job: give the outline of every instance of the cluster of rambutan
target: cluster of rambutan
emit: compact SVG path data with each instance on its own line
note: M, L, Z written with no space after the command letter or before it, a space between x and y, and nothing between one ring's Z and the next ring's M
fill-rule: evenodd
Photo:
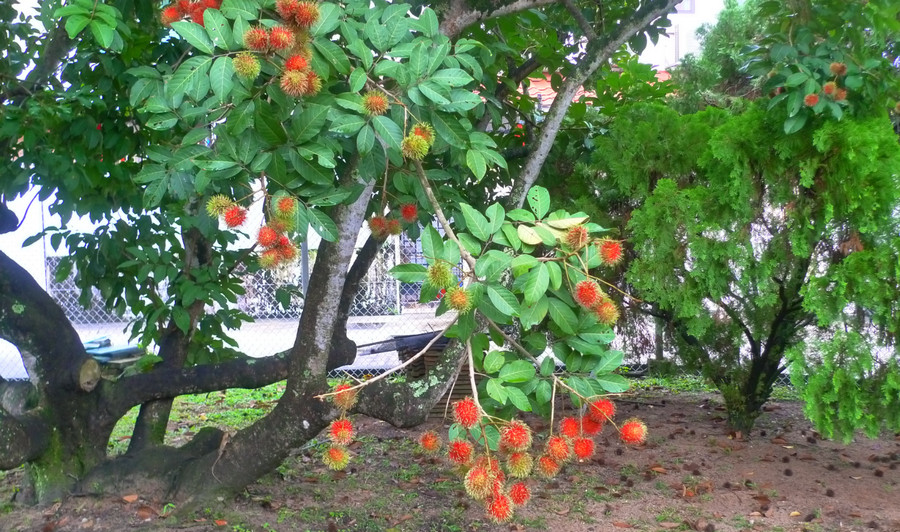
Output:
M357 403L357 390L351 390L352 385L345 382L336 385L333 390L337 394L330 396L330 400L341 410L341 416L333 421L328 430L328 437L331 442L330 446L324 452L322 458L325 465L331 469L337 471L343 470L348 465L350 458L348 447L353 440L355 429L352 422L347 415L348 411Z
M460 313L464 313L473 309L475 305L475 300L472 291L457 284L457 279L452 272L451 267L447 262L440 261L436 261L427 268L426 278L431 285L440 290L438 298L446 298L447 303L450 308Z
M577 225L568 229L563 241L566 246L573 251L580 250L590 243L594 244L601 259L604 264L611 266L617 265L624 258L623 250L621 242L607 238L596 239L592 239L586 226L582 225Z
M395 211L398 216L393 216L387 217L379 215L372 216L368 221L369 230L375 239L383 240L390 236L402 234L403 228L403 224L413 224L417 222L418 218L418 209L416 204L402 204L399 209Z
M271 201L269 210L271 215L267 224L260 228L257 237L257 244L263 248L259 258L259 263L262 268L271 269L293 262L297 256L297 247L285 233L295 229L296 222L297 200L289 196L281 196Z
M194 22L202 26L204 25L204 12L209 8L218 9L221 5L221 0L202 0L198 1L180 0L163 8L160 17L161 22L164 26L169 27L174 22L188 18Z
M408 134L401 143L401 152L404 157L408 159L422 160L433 145L435 139L433 127L428 124L424 123L417 123L412 128Z
M229 228L235 228L240 226L247 220L247 209L236 203L231 199L223 195L214 195L208 201L206 207L208 214L212 217L222 217Z
M846 89L839 86L838 81L841 77L845 76L847 72L847 64L840 62L832 62L829 67L830 72L834 76L834 80L826 82L823 86L822 93L837 102L846 100L848 94ZM809 93L804 98L804 104L809 107L813 107L817 105L821 99L818 93Z
M596 281L590 279L586 279L576 283L573 288L572 293L574 299L579 305L593 313L599 322L611 326L619 319L619 312L618 308L611 298L604 292Z
M447 447L447 457L464 475L464 488L472 498L484 502L487 515L493 521L501 523L511 519L515 508L526 503L532 494L525 480L534 472L545 478L554 478L568 461L576 460L580 462L591 458L595 452L594 438L615 414L615 404L604 398L592 398L586 402L586 414L580 419L567 417L560 421L558 435L551 435L545 443L543 453L536 459L530 454L534 439L529 425L516 419L500 426L499 447L497 454L476 454L474 445L468 438L452 440ZM453 403L453 420L462 428L470 430L483 423L482 412L471 396ZM621 441L630 444L639 444L645 442L647 431L646 425L638 419L629 419L619 429ZM419 438L420 448L429 453L435 453L441 449L441 439L432 431L428 431Z

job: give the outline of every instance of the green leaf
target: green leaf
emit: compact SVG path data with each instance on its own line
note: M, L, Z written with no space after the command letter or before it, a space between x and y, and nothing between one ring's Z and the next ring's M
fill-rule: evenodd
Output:
M802 129L805 124L807 120L807 114L802 112L797 114L786 119L784 123L784 130L786 134L792 134Z
M605 353L602 357L600 363L592 370L597 374L610 373L622 365L624 357L623 351L618 350L613 350Z
M81 15L74 15L68 17L65 23L65 28L70 39L74 39L90 24L91 20L89 17Z
M252 99L241 103L236 109L231 112L226 123L226 129L229 134L237 136L244 132L252 123L255 112L255 103Z
M520 320L524 328L531 328L541 323L547 314L549 306L549 302L547 296L542 296L535 302L530 304L526 302L522 307L520 313Z
M551 399L552 395L552 389L550 384L545 380L540 381L535 390L535 397L536 401L539 405L543 405L548 403Z
M485 159L481 152L472 149L468 149L466 155L466 163L468 167L473 173L478 180L481 180L484 176L486 172L486 164Z
M420 15L417 21L412 23L416 29L419 29L426 37L433 38L439 34L439 25L437 17L434 10L430 8L425 8Z
M518 311L519 303L514 294L504 287L496 284L486 284L487 294L491 302L499 312L507 316L514 316L518 315Z
M163 113L165 114L154 115L146 122L146 126L151 129L158 130L164 130L172 128L178 121L178 117L171 113Z
M527 280L523 288L523 293L525 298L525 302L529 304L534 303L546 293L549 285L549 273L545 264L541 263L537 268L533 269L531 275Z
M536 258L531 255L524 254L522 255L518 255L514 257L510 265L514 276L518 277L540 264L537 258Z
M502 352L496 351L491 351L484 357L483 368L485 373L490 374L496 373L502 369L505 363L505 358Z
M518 388L513 386L505 387L507 393L507 397L510 403L514 405L519 411L528 412L532 411L530 402L524 392Z
M629 382L621 375L613 373L606 373L608 374L598 375L595 379L602 389L610 393L619 393L627 391L630 386Z
M223 14L219 10L213 9L206 9L203 14L204 20L204 27L213 45L223 50L231 50L237 48L230 24Z
M165 179L158 180L151 183L145 188L143 199L143 204L146 209L154 209L159 205L167 190L168 186L168 174Z
M444 104L449 104L450 100L444 95L441 87L427 81L421 83L417 86L418 90L426 97L433 102L439 105Z
M365 154L370 152L374 146L375 136L374 130L368 125L358 131L357 140L357 148L360 154Z
M486 217L481 213L466 203L460 203L460 208L466 223L467 230L474 236L480 240L487 242L492 235L491 227Z
M450 145L459 148L466 148L468 134L459 121L454 118L447 118L440 113L432 113L432 123L438 136Z
M323 36L328 33L334 31L338 26L340 22L341 9L339 5L331 2L323 2L318 4L319 12L319 17L316 23L310 28L309 33L315 37Z
M190 21L178 21L171 23L171 28L199 51L206 54L212 54L214 51L214 46L212 41L203 26Z
M211 68L209 73L211 89L218 98L220 103L224 103L230 95L234 85L233 79L234 71L232 58L224 56L216 59Z
M555 361L554 357L550 356L546 356L541 363L540 370L540 375L544 377L548 377L554 373L555 369Z
M386 116L377 116L372 121L375 131L391 148L399 150L403 137L403 133L400 127L392 120Z
M366 125L366 120L362 116L354 114L346 114L340 116L333 121L329 129L334 132L340 134L351 135L357 132ZM367 129L371 129L369 126Z
M431 80L451 87L458 87L466 85L474 80L468 73L461 69L457 68L447 68L438 71L431 76Z
M309 223L312 228L325 240L331 242L335 242L338 236L338 231L336 225L327 214L318 209L308 209L308 213L310 214Z
M184 96L188 91L192 91L194 86L198 84L200 79L206 80L207 74L214 58L206 56L196 56L188 59L182 63L168 81L165 86L166 97L171 103L176 108L181 106Z
M545 188L538 186L533 186L527 194L527 201L532 211L538 219L544 218L550 207L550 199L549 192Z
M501 228L505 220L505 209L498 203L494 203L487 208L485 212L490 222L490 227L489 229L491 233L497 233Z
M269 145L274 147L284 144L287 140L287 133L284 128L283 124L279 121L272 105L264 101L259 101L257 107L254 118L255 124L255 129L261 139Z
M561 267L555 262L549 262L545 263L550 277L550 288L553 290L559 290L561 286L562 282L562 274Z
M540 245L543 241L541 237L533 227L523 225L519 225L516 229L517 235L522 242L529 245Z
M95 19L90 22L89 26L94 37L102 48L108 48L111 46L116 35L115 27L107 24L99 19Z
M430 264L433 264L444 255L444 244L440 235L434 227L429 225L423 231L421 238L422 251L423 255Z
M249 0L224 0L219 9L225 16L232 19L239 18L246 20L255 20L259 15L259 8L258 4Z
M313 45L320 54L340 73L346 75L350 73L351 67L349 60L341 48L336 44L330 41L317 39L313 41Z
M574 334L578 320L575 314L570 307L563 302L555 298L549 298L549 313L552 321L566 334Z
M788 76L784 83L784 87L796 87L803 84L805 82L810 78L809 74L802 72L798 72L792 74Z
M525 222L533 222L536 220L533 214L527 210L521 209L515 209L507 212L506 216L510 219L514 221Z
M507 396L507 392L500 380L495 378L490 378L487 382L486 388L488 396L501 404L506 404Z
M329 107L323 105L313 104L307 104L305 108L298 118L294 120L292 130L292 139L296 144L301 144L310 140L318 135L325 123L329 111Z
M351 92L358 92L364 88L367 78L365 70L359 68L355 68L351 74L349 80L349 87Z
M510 265L512 260L508 253L498 250L490 250L476 260L475 275L488 281L498 281L503 271Z
M536 373L535 367L529 362L522 360L516 360L504 366L500 372L499 378L506 382L513 383L518 383L525 382L535 377Z
M424 265L407 263L409 264L400 264L392 268L390 272L392 276L402 282L411 283L423 282L426 278L427 269Z
M172 316L173 320L178 328L185 334L189 333L191 319L189 314L183 307L179 306L175 306L172 310Z

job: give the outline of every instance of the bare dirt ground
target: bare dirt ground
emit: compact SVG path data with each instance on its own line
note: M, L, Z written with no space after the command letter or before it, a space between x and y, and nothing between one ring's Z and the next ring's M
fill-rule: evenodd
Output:
M465 496L458 473L442 458L429 458L418 451L413 440L428 427L447 433L438 420L414 431L402 431L366 418L357 419L360 439L350 447L356 456L346 472L332 473L321 464L319 445L307 446L236 499L218 501L189 515L171 516L173 506L142 493L140 489L104 498L74 497L45 509L8 505L0 520L0 531L101 531L142 530L237 531L516 531L549 530L554 532L639 530L754 531L900 531L900 436L886 435L874 441L861 437L849 445L823 440L802 416L800 403L771 402L750 437L741 442L729 437L718 396L710 394L665 395L646 391L619 402L619 419L639 415L649 427L652 435L643 447L624 447L609 427L597 438L599 455L587 463L569 463L555 480L529 480L534 497L508 524L496 525L485 519L483 506ZM6 500L23 475L19 470L0 481L0 493Z

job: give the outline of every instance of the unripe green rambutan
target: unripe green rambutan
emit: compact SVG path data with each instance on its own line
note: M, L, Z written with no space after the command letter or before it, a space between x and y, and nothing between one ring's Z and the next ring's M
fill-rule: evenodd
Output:
M449 265L444 262L436 262L429 267L427 271L427 279L431 285L437 288L449 288L453 283L453 276Z
M222 195L213 195L208 201L206 207L207 213L212 217L217 217L223 214L228 209L234 205L234 202L226 196Z
M509 455L506 462L507 470L510 476L516 478L525 478L531 474L533 467L533 459L531 455L525 452L514 452Z
M278 250L273 248L265 250L259 257L259 264L261 268L266 269L272 269L276 267L280 264L281 260L281 255Z
M419 136L411 134L404 138L401 144L401 152L404 157L408 159L422 160L428 153L430 146L428 142L423 138Z
M345 469L349 462L350 457L348 452L345 448L338 446L332 446L324 452L323 461L330 469L337 471Z
M247 52L239 52L233 60L233 67L236 74L241 78L251 80L257 78L261 70L261 64L254 54Z
M426 141L429 148L433 145L435 137L433 127L426 123L418 123L413 126L412 135L419 137Z

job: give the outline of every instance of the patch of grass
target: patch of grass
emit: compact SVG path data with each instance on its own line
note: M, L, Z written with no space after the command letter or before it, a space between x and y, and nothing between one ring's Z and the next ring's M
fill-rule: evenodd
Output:
M633 391L634 390L664 388L670 393L686 393L715 392L716 388L710 384L703 378L699 376L683 374L672 376L647 377L639 380L631 381Z

